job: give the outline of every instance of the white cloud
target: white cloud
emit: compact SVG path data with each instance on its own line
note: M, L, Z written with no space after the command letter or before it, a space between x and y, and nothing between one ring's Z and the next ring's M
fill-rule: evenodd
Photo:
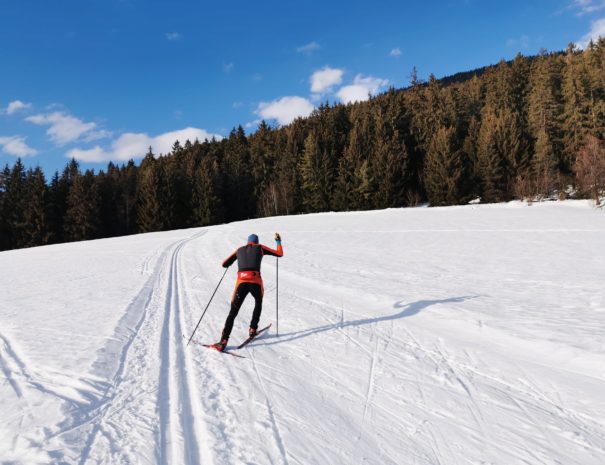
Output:
M297 96L288 96L269 102L261 102L258 106L256 112L261 118L275 120L281 125L285 125L290 123L298 117L304 117L309 115L314 109L313 104L307 99Z
M24 157L37 155L38 151L28 146L25 141L26 140L24 137L16 136L12 136L8 137L0 137L0 146L2 146L2 151L7 154L19 157Z
M311 92L320 94L329 91L333 86L341 84L344 71L341 69L331 68L327 66L312 74L310 79L311 83Z
M150 146L156 155L169 153L175 141L179 140L183 145L187 139L193 142L196 138L200 141L214 137L221 140L223 137L217 134L212 134L202 129L189 127L179 130L167 132L156 136L150 136L145 133L125 133L121 135L113 141L110 148L106 149L98 145L89 149L82 149L78 148L70 150L66 154L66 158L75 158L82 161L93 163L97 162L120 161L126 161L130 159L142 158L147 152Z
M313 41L312 42L296 48L297 53L302 53L307 55L311 55L314 52L320 49L321 47L317 42Z
M32 104L30 103L26 103L19 100L15 100L15 101L10 102L4 112L9 115L14 113L17 111L31 108Z
M76 141L82 138L86 141L91 141L107 137L111 134L104 130L97 130L97 124L93 122L85 122L73 116L60 111L34 115L26 118L27 121L37 125L48 126L47 134L53 142L59 145L64 145L68 143Z
M574 0L570 6L570 8L578 9L578 15L589 14L600 10L605 8L605 0Z
M233 70L234 66L234 63L230 62L228 63L224 63L223 66L223 71L228 74L229 73Z
M596 41L601 37L605 37L605 18L604 18L591 22L591 30L586 34L581 39L578 44L582 48L586 48L591 40Z
M393 48L390 52L390 54L389 55L393 57L397 57L401 56L402 52L401 52L400 48Z
M170 41L177 41L182 39L183 38L182 34L181 34L177 32L168 32L164 34L165 38Z
M370 95L374 95L382 88L388 85L388 80L369 76L365 76L358 74L354 79L353 85L343 86L337 93L337 97L345 103L350 103L368 100Z

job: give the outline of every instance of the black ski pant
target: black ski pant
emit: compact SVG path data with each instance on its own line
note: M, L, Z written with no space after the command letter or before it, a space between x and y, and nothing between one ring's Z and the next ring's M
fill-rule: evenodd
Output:
M261 285L256 283L240 282L236 289L231 304L230 312L226 320L222 335L221 340L228 339L231 333L235 319L248 293L251 293L255 300L255 305L252 318L250 325L250 328L257 329L262 310L263 290Z

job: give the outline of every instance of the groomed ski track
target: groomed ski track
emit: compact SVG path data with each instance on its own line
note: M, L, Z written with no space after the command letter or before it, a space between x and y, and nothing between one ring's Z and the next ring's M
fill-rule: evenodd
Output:
M19 342L16 330L0 331L1 412L8 413L0 449L0 463L105 464L537 464L594 465L605 463L605 348L602 343L605 326L605 293L599 285L599 263L605 263L603 247L604 217L588 209L549 206L526 208L490 207L377 212L267 219L172 233L173 237L143 256L137 268L147 278L122 310L118 324L97 351L89 370L71 373L43 366L25 340ZM286 256L280 265L280 336L275 335L275 322L270 331L241 350L246 359L231 358L187 343L182 336L189 335L221 275L220 262L252 231L268 246L276 229L283 233ZM219 337L235 281L230 269L195 338L209 343ZM263 263L266 296L261 326L275 319L275 260L268 256ZM244 340L253 304L247 300L236 322L230 347ZM39 408L47 408L48 418L37 418Z

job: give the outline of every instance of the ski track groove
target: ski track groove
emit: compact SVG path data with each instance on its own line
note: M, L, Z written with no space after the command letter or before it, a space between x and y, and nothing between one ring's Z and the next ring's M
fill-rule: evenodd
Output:
M89 459L102 423L111 411L113 404L121 395L120 389L125 379L124 375L130 350L132 346L148 318L150 308L155 292L156 284L160 284L161 273L165 264L166 259L169 250L175 246L177 247L184 240L180 240L167 246L159 258L153 273L134 299L132 303L129 307L136 306L141 297L145 298L141 315L139 320L123 348L120 355L118 369L113 378L113 382L107 389L100 400L98 405L85 416L84 420L77 424L70 427L70 430L80 428L88 423L92 423L92 429L86 440L80 455L79 465L85 465ZM129 310L125 311L128 315Z
M118 367L111 383L103 383L107 386L99 397L92 397L90 405L76 404L72 409L74 413L60 424L60 430L47 437L47 441L52 438L59 436L64 436L87 426L90 430L82 444L79 454L78 465L84 465L91 460L98 460L91 455L100 432L102 437L106 438L111 450L115 450L116 438L120 438L120 431L112 425L108 425L108 417L124 409L125 405L130 399L132 392L122 392L121 388L125 381L133 381L136 386L136 380L128 380L127 369L131 349L138 338L142 329L153 322L149 322L149 318L156 315L154 302L159 294L166 290L161 287L161 275L164 270L169 253L171 252L170 265L170 276L172 276L173 267L175 263L175 257L186 243L203 235L205 230L191 237L176 241L168 245L160 255L154 270L145 284L133 299L126 312L126 316L134 309L142 306L141 314L134 328L130 333L120 352ZM169 291L165 293L171 295L172 283L168 281ZM150 350L144 343L142 351ZM122 448L120 453L127 455L127 451ZM177 463L200 463L190 461L182 462ZM173 313L164 307L167 314ZM107 430L113 430L113 434Z
M161 361L158 398L160 417L160 463L168 465L173 464L196 465L201 463L202 455L195 422L193 417L192 392L191 380L188 374L188 366L183 348L181 313L181 295L179 283L179 261L181 249L190 241L180 243L172 255L165 304L165 316L161 336Z

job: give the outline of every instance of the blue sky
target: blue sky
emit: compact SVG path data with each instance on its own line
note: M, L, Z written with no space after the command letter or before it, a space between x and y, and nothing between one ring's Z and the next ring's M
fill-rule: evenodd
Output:
M263 117L274 125L286 124L298 115L307 115L320 101L357 101L392 86L405 87L414 64L424 79L432 72L439 77L512 58L516 53L535 54L541 49L563 50L570 41L582 43L592 36L605 35L605 0L511 0L503 2L473 0L344 2L316 1L219 2L116 0L0 0L0 165L12 164L19 155L27 166L40 165L49 176L75 155L85 168L103 169L109 159L118 162L141 157L150 144L156 152L166 152L175 140L225 136L239 123L251 132Z

